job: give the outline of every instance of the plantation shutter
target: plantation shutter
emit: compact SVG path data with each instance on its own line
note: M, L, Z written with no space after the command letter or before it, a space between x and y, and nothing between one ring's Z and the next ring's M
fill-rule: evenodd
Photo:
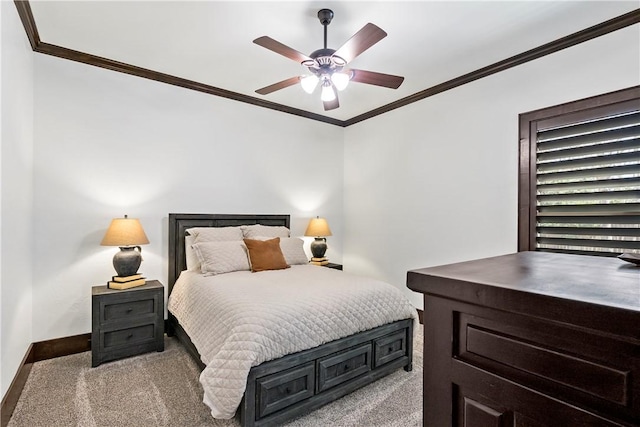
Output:
M536 124L536 250L615 256L624 252L640 254L640 111L636 110L624 113L558 125L557 121L550 127L545 128L544 119Z

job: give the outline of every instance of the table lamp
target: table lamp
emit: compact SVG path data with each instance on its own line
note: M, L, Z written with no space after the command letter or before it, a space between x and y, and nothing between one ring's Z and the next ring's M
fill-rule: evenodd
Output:
M104 246L116 246L120 247L120 251L115 254L113 260L113 264L118 276L124 277L136 274L142 260L141 253L141 247L138 245L148 244L149 241L138 219L130 218L126 214L123 218L117 218L113 219L101 243Z
M315 240L311 243L310 248L314 258L323 258L327 249L326 236L331 236L332 234L327 222L324 218L317 217L311 219L305 232L305 236L310 236L315 237Z

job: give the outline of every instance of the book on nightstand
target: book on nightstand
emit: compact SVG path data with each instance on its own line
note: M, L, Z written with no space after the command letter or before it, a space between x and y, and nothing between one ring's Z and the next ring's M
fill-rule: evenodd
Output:
M136 274L128 276L112 276L112 281L117 282L128 282L130 281L139 279L144 278L141 272Z
M329 262L327 257L319 257L321 258L316 257L312 257L310 263L310 264L314 265L318 265L322 266L323 265L327 265Z
M146 280L140 273L135 275L123 277L121 276L113 276L111 281L107 282L107 287L111 289L116 289L120 290L140 286L146 284Z

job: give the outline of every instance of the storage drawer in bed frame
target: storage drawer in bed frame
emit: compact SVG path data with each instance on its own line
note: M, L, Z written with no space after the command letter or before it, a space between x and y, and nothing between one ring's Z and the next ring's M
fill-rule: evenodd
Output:
M315 375L315 363L312 361L303 365L263 377L256 380L256 407L258 416L263 417L310 397L314 395Z
M290 355L252 368L248 377L246 392L238 411L242 426L251 427L279 425L284 421L309 412L376 380L401 367L408 371L412 369L412 347L413 321L408 319L399 321L341 339L322 346Z
M351 379L366 373L370 371L372 367L371 360L371 342L367 342L362 344L348 349L344 351L321 358L317 360L317 384L316 391L319 393L337 386Z

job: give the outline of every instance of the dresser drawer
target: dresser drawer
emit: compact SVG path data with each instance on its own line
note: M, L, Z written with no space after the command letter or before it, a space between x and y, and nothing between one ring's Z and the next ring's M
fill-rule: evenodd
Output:
M363 344L336 355L332 355L324 358L318 359L317 374L317 391L320 392L329 389L370 371L372 367L371 358L371 342Z
M156 312L155 299L153 295L149 295L149 297L141 300L125 302L104 302L104 306L102 310L102 315L101 322L116 321L122 319L128 319L139 316L153 314Z
M312 361L305 365L292 369L267 376L257 380L257 391L256 409L259 417L263 417L314 395L315 381L315 363Z
M374 340L374 367L377 367L407 355L407 330L402 330Z

